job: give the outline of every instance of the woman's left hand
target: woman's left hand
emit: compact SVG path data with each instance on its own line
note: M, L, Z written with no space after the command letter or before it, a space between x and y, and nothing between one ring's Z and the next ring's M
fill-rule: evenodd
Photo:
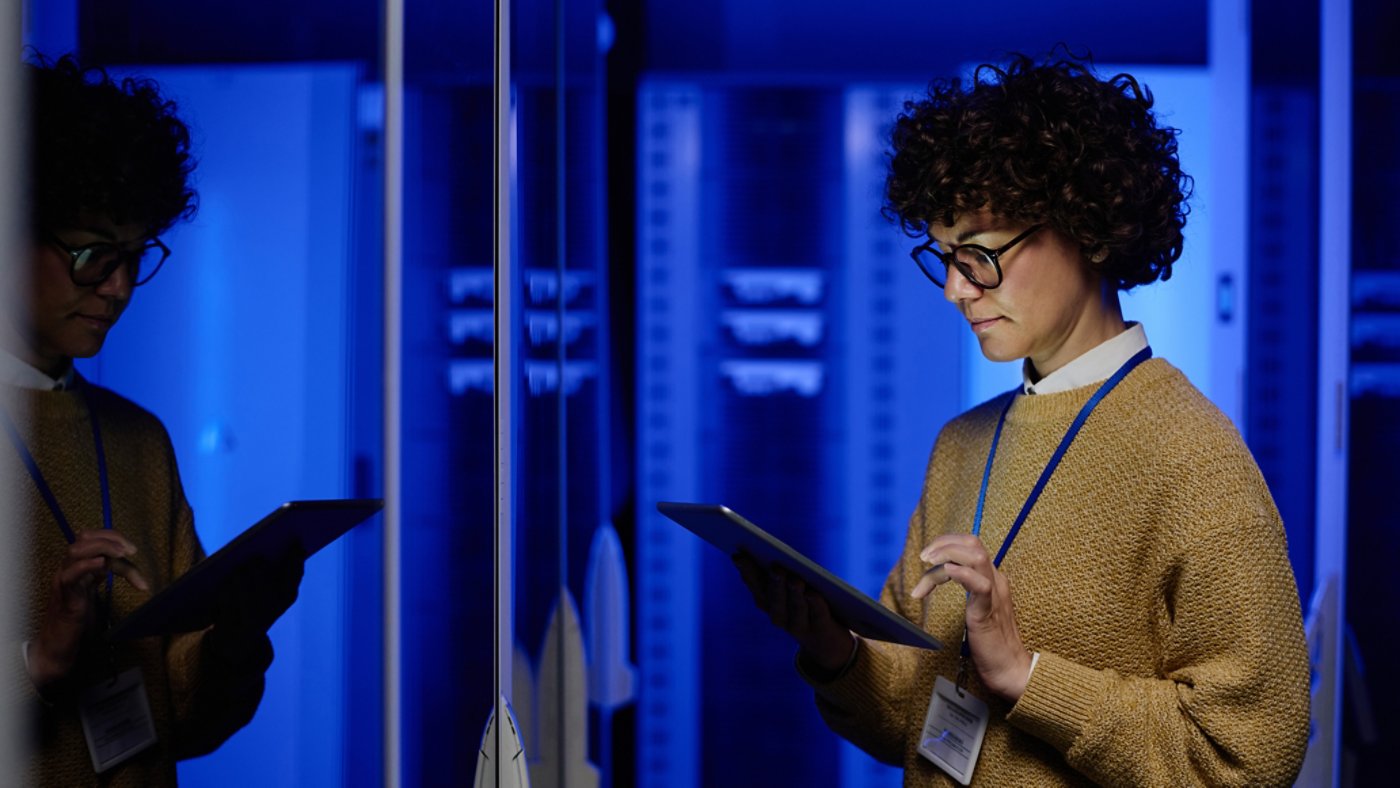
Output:
M967 591L966 622L972 662L984 686L1014 703L1021 697L1029 678L1033 657L1023 644L1017 628L1009 578L993 565L992 558L979 538L970 534L945 534L936 538L921 551L920 558L929 565L911 593L912 598L921 599L950 579Z

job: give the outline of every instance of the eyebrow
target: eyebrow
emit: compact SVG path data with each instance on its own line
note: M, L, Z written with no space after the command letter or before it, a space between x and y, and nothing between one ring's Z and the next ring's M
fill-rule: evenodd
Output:
M975 226L959 233L953 240L950 246L959 246L965 244L969 239L979 235L991 232L995 232L998 228L983 226ZM933 237L932 233L929 233L929 237L941 246L946 246L943 242Z
M1001 232L1005 231L1009 232L1006 225L999 221L992 219L989 224L981 225L976 225L958 234L953 245L963 245L970 239L976 236L991 233Z
M72 228L73 231L95 236L109 242L116 243L115 235L111 232L102 228L94 226L81 226Z

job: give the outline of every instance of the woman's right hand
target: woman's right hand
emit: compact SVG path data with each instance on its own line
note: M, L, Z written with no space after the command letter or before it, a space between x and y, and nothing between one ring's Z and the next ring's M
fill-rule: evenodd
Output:
M765 570L751 556L741 553L732 558L757 607L797 642L808 659L827 673L835 673L847 664L856 646L854 633L835 620L823 596L805 584L801 578L775 566Z
M108 571L124 579L142 591L149 591L149 583L128 559L137 552L136 546L115 530L94 530L80 531L52 580L48 602L37 636L29 643L27 657L30 678L40 692L68 675L76 662L84 635L95 618L96 588L105 581Z

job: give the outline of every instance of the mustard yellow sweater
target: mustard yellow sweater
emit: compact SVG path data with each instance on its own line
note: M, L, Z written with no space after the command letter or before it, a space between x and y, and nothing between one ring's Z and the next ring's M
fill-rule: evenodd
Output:
M1042 654L1023 697L1013 706L994 698L973 676L972 691L990 703L992 717L972 783L985 786L1122 785L1286 785L1301 765L1308 734L1308 664L1299 603L1278 513L1251 455L1228 420L1165 360L1150 360L1131 373L1094 411L1031 513L1001 567L1010 578L1019 629L1027 648ZM911 519L904 551L884 585L881 602L949 645L941 653L865 641L848 672L825 684L811 677L820 711L832 729L883 761L904 766L906 786L956 784L915 751L935 676L955 677L965 609L964 592L952 583L921 601L908 596L924 569L917 552L939 533L969 532L993 431L1004 396L965 413L944 427L933 450L919 507ZM1076 414L1096 386L1060 393L1019 397L1008 414L989 487L981 537L994 555L1035 481Z
M76 693L104 672L108 650L98 637L84 645L74 675L40 699L27 675L19 642L0 643L8 669L4 689L33 736L26 783L57 786L163 786L176 784L175 760L210 752L252 717L264 689L261 674L240 675L203 650L203 632L171 638L150 638L119 644L112 653L118 671L141 667L159 741L152 748L99 776L93 771L76 708ZM109 469L114 528L139 546L133 562L158 591L203 557L166 431L156 417L116 394L79 380L77 386L87 386L99 419ZM88 411L78 390L47 392L0 386L3 403L18 425L28 446L74 531L103 527L97 459ZM7 531L22 549L24 602L20 638L35 638L53 578L69 544L7 437L0 437L0 476L7 507ZM113 603L115 620L150 598L119 578L114 582Z

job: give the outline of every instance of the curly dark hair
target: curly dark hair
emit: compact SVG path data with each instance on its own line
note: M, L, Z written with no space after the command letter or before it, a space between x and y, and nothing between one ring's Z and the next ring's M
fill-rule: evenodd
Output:
M197 195L189 181L196 162L190 152L190 130L176 114L176 103L162 96L155 81L136 78L113 79L104 69L84 66L69 55L54 61L32 54L26 65L30 109L29 206L33 227L50 229L74 225L85 215L101 216L119 224L143 224L152 237L196 213Z
M884 212L911 236L925 236L931 223L953 225L956 215L985 208L1013 221L1044 222L1079 244L1088 265L1121 290L1170 278L1172 265L1180 256L1192 179L1180 169L1175 128L1158 125L1150 92L1127 73L1100 80L1089 61L1066 52L1064 59L1039 63L1020 53L1004 68L989 64L978 66L969 84L957 79L934 81L923 100L906 102L892 132L892 149Z

